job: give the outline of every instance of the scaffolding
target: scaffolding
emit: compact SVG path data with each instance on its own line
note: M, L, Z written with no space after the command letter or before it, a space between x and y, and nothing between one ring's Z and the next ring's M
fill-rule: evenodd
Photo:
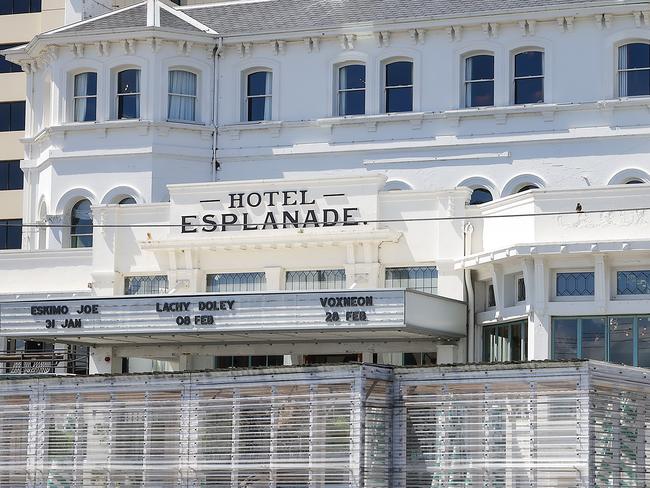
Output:
M333 366L290 367L186 373L72 377L7 378L0 381L0 487L225 487L310 488L529 487L643 487L650 482L646 464L650 443L650 383L647 370L588 361L527 363L516 365L473 365L421 368L398 368L356 364Z

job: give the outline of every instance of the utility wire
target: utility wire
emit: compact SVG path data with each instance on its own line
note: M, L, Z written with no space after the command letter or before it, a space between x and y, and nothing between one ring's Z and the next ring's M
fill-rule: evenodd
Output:
M343 222L319 221L310 220L295 222L260 222L210 223L202 222L182 224L73 224L62 223L44 224L39 223L23 224L15 224L11 222L1 223L0 227L57 228L84 227L109 228L177 228L190 227L198 229L204 227L243 227L264 226L271 227L275 226L288 228L302 226L342 226ZM629 212L650 211L650 207L639 207L619 209L609 209L583 210L579 203L574 211L561 211L537 213L526 213L491 215L431 217L400 218L388 219L364 219L356 221L349 221L345 223L346 226L363 225L374 223L390 223L440 221L468 221L509 218L557 216L572 215L583 215L616 212Z

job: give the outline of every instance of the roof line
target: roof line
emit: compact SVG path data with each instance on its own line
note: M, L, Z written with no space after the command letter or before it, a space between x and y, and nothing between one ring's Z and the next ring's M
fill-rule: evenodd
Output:
M211 34L217 35L219 33L214 30L199 21L175 8L173 8L159 1L159 7L170 13L174 15L181 20L206 33Z
M201 4L181 6L177 7L178 10L189 10L214 7L236 5L241 4L262 3L266 3L271 2L276 0L228 0L226 1L216 1L212 3Z
M46 35L53 34L65 31L103 18L135 8L139 6L146 5L147 0L132 5L121 9L116 10L94 17L58 28L44 33L42 33Z

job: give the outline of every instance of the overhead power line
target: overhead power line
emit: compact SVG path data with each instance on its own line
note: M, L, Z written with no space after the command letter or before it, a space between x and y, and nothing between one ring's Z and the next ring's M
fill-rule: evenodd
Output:
M616 212L620 213L629 212L649 211L650 207L640 207L617 209L606 209L584 210L579 202L575 210L550 212L505 214L466 216L422 217L381 219L364 219L346 222L346 226L363 225L375 223L398 223L419 222L470 221L529 217L539 217L581 215L598 214ZM199 229L203 227L245 227L259 226L266 225L262 222L252 222L218 223L214 224L203 222L183 224L164 223L122 224L79 224L73 225L69 223L37 223L17 224L10 222L0 224L1 227L46 228L93 227L102 228L170 228L193 227ZM287 228L304 226L335 226L332 221L314 221L310 220L287 223L280 222L272 223L266 223L267 227L277 226ZM337 222L336 226L341 226L342 222Z

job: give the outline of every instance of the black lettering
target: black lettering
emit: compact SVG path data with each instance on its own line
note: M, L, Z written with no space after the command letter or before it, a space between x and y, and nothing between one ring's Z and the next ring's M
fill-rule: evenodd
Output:
M248 220L249 214L244 212L243 217L243 230L256 230L258 229L258 225L248 224Z
M328 299L326 298L322 298L321 296L320 301L322 307L326 307L327 305L327 303Z
M315 227L319 227L318 220L318 219L314 210L308 210L306 214L305 219L303 224L303 228L307 227L310 223L311 224Z
M243 206L243 201L244 193L235 193L233 194L229 194L230 199L230 203L229 208L242 208Z
M299 211L288 212L290 211L283 211L283 219L282 217L283 224L283 228L286 228L292 225L295 229L299 227ZM288 224L289 221L292 224Z
M277 224L273 213L271 212L267 212L262 229L263 230L267 229L267 225L271 225L273 229L278 229L278 225Z
M308 190L300 190L301 198L301 204L304 205L310 205L315 204L315 200L313 200L310 202L307 201L306 196Z
M215 219L215 215L213 214L205 214L202 219L203 223L208 225L204 225L202 228L202 232L214 232L217 228L217 222L213 219Z
M351 221L354 217L352 214L353 210L358 212L358 208L344 208L343 211L343 225L357 225L360 223L357 221Z
M298 192L294 190L290 190L288 191L284 191L282 192L283 198L283 205L286 206L293 205L297 205L297 201L295 200L295 196L296 196ZM290 195L293 195L294 199L290 200Z
M234 224L238 221L237 215L233 214L222 214L221 217L221 230L226 232L228 224L229 225Z
M333 209L324 209L323 212L323 225L324 227L331 226L336 226L339 220L339 215L337 210ZM331 214L331 218L327 217Z
M198 217L195 215L187 215L181 217L181 221L182 225L181 229L181 233L193 233L197 232L197 230L192 222L190 222L190 219L195 219Z
M247 205L254 208L257 207L261 204L262 198L262 197L259 193L253 192L248 194L247 199Z
M270 191L268 192L263 192L263 196L268 196L267 203L268 206L275 206L275 196L279 195L281 193L278 191Z
M234 306L235 300L227 300L226 302L228 306L229 310L233 310Z

